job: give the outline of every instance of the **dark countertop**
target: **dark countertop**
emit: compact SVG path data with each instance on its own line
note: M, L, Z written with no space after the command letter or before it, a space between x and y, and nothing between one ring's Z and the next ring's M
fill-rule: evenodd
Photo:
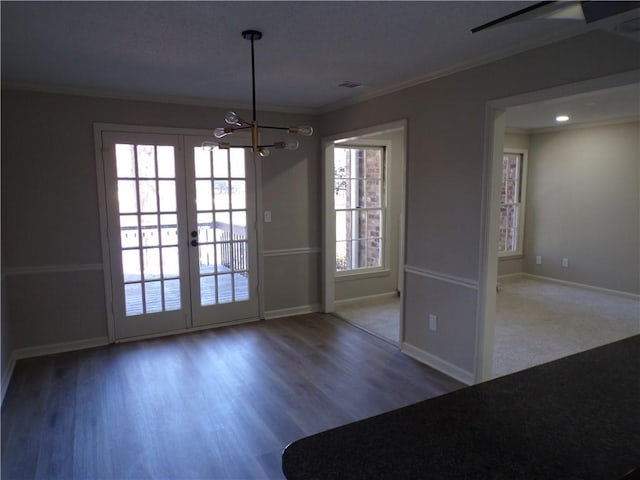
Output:
M288 480L411 479L515 479L609 480L640 477L640 471L631 472L640 466L640 334L630 338L450 393L445 395L301 439L289 445L283 453L283 471Z

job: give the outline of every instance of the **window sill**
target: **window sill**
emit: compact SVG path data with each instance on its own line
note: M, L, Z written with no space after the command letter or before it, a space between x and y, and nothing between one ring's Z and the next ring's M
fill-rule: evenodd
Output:
M335 282L343 282L347 281L381 277L389 276L391 272L390 269L363 269L362 271L358 271L338 272L335 273Z

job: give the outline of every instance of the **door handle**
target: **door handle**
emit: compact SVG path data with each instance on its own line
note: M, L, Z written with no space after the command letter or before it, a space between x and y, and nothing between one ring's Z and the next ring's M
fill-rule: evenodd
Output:
M197 240L193 239L195 240L191 240L191 243L190 241L191 246L196 247L199 245Z

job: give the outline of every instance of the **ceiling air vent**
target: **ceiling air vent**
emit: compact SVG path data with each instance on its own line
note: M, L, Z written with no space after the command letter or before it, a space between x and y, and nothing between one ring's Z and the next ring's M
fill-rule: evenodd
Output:
M341 87L348 88L354 89L352 88L357 88L362 87L362 84L357 83L349 81L344 81L337 86Z

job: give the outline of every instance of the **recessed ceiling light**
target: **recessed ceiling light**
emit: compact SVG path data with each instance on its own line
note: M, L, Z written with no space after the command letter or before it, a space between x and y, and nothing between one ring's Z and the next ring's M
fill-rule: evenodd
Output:
M562 123L562 122L566 122L568 121L570 117L566 115L557 115L555 119L556 121Z

